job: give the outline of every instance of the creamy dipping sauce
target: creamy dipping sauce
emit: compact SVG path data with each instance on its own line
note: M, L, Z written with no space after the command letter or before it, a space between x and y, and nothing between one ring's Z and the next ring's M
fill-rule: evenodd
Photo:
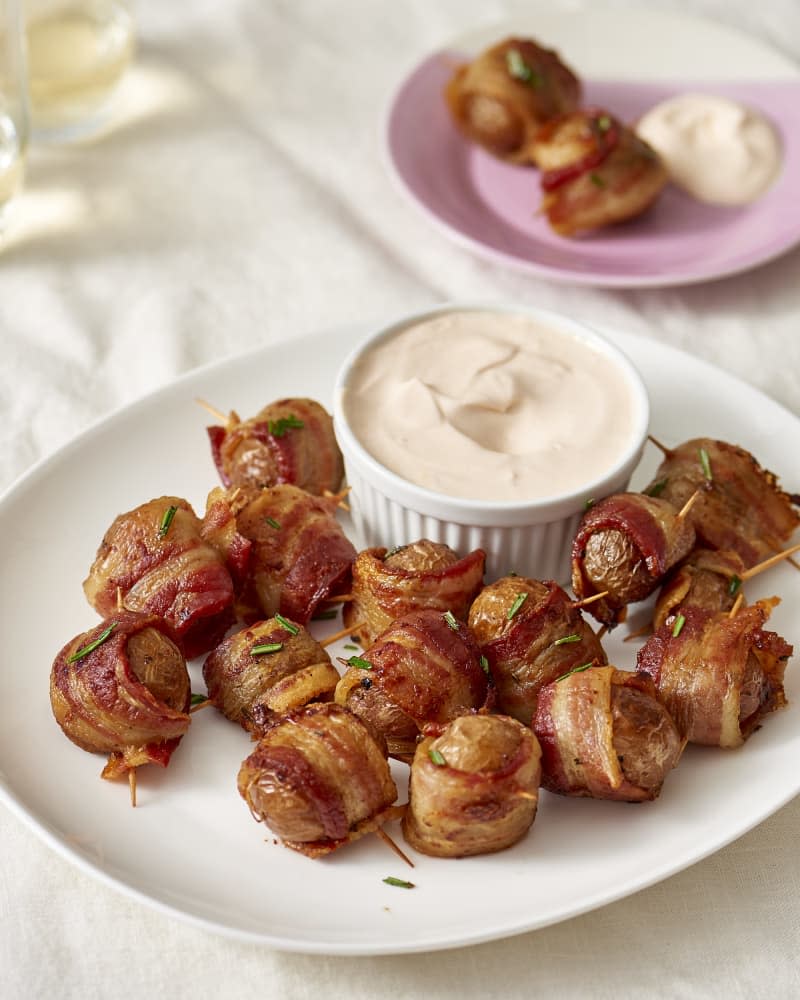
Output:
M403 328L366 350L349 374L343 393L342 408L353 434L371 455L389 469L416 485L463 499L514 501L550 497L577 489L609 472L633 444L635 406L631 388L621 368L599 348L523 314L467 310L444 313Z
M782 161L781 141L773 125L762 114L726 98L707 94L688 93L667 100L655 106L642 117L636 127L637 134L652 146L662 158L673 181L698 200L715 204L740 205L752 202L763 194L778 175Z

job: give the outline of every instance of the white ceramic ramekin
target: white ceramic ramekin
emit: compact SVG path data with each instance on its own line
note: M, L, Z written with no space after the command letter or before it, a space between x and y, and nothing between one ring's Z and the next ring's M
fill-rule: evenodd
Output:
M336 378L333 405L334 430L344 457L347 484L352 488L348 499L358 543L364 547L383 546L390 548L425 538L447 544L460 555L480 547L487 553L486 576L487 582L512 572L537 579L569 580L571 548L577 525L589 499L597 499L626 489L642 452L647 437L650 411L647 392L640 374L625 354L608 340L585 325L551 311L526 306L471 303L452 303L406 316L370 334L346 359ZM361 355L377 343L407 327L445 313L476 310L528 316L586 344L588 349L600 352L616 366L629 387L634 412L629 444L615 465L601 477L590 480L571 492L545 498L515 502L461 499L415 485L384 466L365 449L348 422L344 403L351 374Z

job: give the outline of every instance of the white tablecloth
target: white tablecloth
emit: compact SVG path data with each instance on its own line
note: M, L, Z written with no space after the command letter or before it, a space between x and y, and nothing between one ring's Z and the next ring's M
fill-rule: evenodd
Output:
M405 3L235 0L170 4L140 0L138 58L121 94L115 125L102 139L69 147L31 149L27 186L0 261L0 488L97 418L200 364L306 332L391 315L445 299L507 299L540 304L686 349L738 375L800 414L800 250L740 277L687 288L625 292L553 284L480 261L433 231L393 188L380 161L378 131L385 100L403 73L419 58L474 22L502 18L515 8L502 0L409 0ZM662 883L584 916L509 940L432 954L381 958L308 957L216 936L130 900L63 861L7 809L0 807L0 989L3 998L92 997L405 997L790 997L800 995L800 851L800 801L795 801L731 846ZM795 0L674 0L664 7L708 15L745 29L800 61L800 7Z

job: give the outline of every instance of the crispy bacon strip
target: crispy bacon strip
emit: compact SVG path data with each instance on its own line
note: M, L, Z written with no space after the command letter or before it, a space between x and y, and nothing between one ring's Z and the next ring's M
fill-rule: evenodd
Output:
M105 534L83 586L88 601L101 616L110 616L117 610L119 593L125 609L162 616L173 629L182 651L189 658L205 653L218 643L233 620L233 582L220 554L201 537L201 524L189 503L179 497L165 496L150 501L117 517Z
M573 673L546 686L541 692L532 726L542 748L542 786L560 794L636 802L655 799L659 794L667 774L678 762L684 743L672 718L656 697L655 687L649 678L604 665Z
M681 608L680 619L670 619L649 638L637 655L637 670L653 678L660 698L672 714L679 728L689 742L728 748L738 747L749 737L764 716L786 705L783 682L786 663L794 648L777 634L763 628L778 598L760 600L731 616L695 607Z
M174 641L174 633L160 617L121 610L92 629L70 640L57 655L51 668L50 697L54 716L65 735L76 745L89 752L110 754L109 761L102 774L103 778L116 778L145 763L155 763L165 767L189 725L190 683L185 660ZM88 652L76 659L71 659L88 648Z
M555 581L536 581L522 577L506 577L485 587L471 606L468 623L486 659L497 690L497 709L529 725L535 711L538 694L542 687L577 666L589 663L600 665L608 662L599 640L574 603Z
M543 122L576 108L582 91L579 80L554 51L544 48L533 40L510 37L491 47L471 62L457 68L446 88L445 98L455 124L469 139L480 144L494 155L511 162L528 163L533 162L532 147L536 135Z
M229 719L251 732L259 733L272 717L311 702L331 699L340 676L326 651L299 623L273 618L253 625L226 638L205 660L203 674L211 702Z
M284 398L268 404L253 418L242 421L233 414L225 428L218 425L207 428L213 459L221 480L226 487L238 485L264 487L282 483L290 483L317 495L338 490L344 473L342 456L334 435L331 415L317 402L307 398Z
M660 194L668 180L667 172L656 151L604 109L592 108L573 111L544 125L537 134L533 147L533 156L542 169L541 182L543 197L541 207L552 229L560 235L566 236L631 219L647 210Z
M694 544L695 533L688 517L680 517L677 509L669 501L637 493L622 493L610 496L592 506L582 519L572 547L572 583L575 594L581 599L607 590L607 596L592 603L589 612L604 624L613 625L619 622L627 605L649 596L669 569L690 552Z
M363 645L369 645L392 621L418 609L427 607L444 612L449 610L457 619L466 620L470 604L480 589L484 576L485 553L478 549L461 558L447 545L423 539L392 551L382 548L367 549L358 554L352 568L352 601L343 610L343 621Z
M465 624L446 614L430 609L422 609L394 621L356 661L350 664L336 688L335 699L368 721L370 725L386 739L390 754L404 760L410 760L418 736L423 727L432 724L446 724L458 716L490 706L494 696L487 675L481 667L478 647Z
M410 845L425 854L442 857L463 857L500 851L519 841L529 830L535 818L541 774L539 744L531 730L514 719L501 715L471 715L457 718L436 738L426 737L418 744L411 766L408 808L403 817L403 834Z
M701 607L713 612L725 612L731 609L739 593L741 577L745 570L744 563L736 552L696 548L668 574L661 587L655 604L653 617L654 629L660 628L667 620L685 606Z
M709 438L696 438L683 443L668 452L647 489L660 491L659 496L680 508L699 487L699 495L687 516L694 526L699 542L708 547L735 551L749 568L783 548L800 523L799 498L782 490L775 474L761 467L752 454L735 445Z
M391 808L398 795L384 751L365 724L346 709L331 702L306 706L274 719L267 727L257 747L242 764L238 776L238 788L256 820L265 822L286 846L311 857L323 856L378 828L393 814Z
M337 499L317 497L288 483L263 489L239 487L232 491L214 489L208 498L206 523L224 521L221 509L227 507L229 515L224 532L216 534L230 563L245 546L248 550L245 570L238 573L237 612L239 617L250 623L279 613L300 624L306 624L322 602L350 588L351 567L357 553L335 516Z

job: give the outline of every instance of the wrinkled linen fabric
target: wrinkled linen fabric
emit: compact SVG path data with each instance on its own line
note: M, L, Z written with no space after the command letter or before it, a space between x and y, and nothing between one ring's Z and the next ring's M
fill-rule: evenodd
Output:
M386 101L400 78L417 60L469 26L505 17L524 5L498 0L415 0L394 4L354 0L230 0L170 4L138 0L139 49L110 126L102 136L69 146L32 146L26 187L0 257L0 489L97 420L196 366L306 333L390 316L449 299L512 300L563 310L583 319L677 346L749 381L800 416L800 249L741 277L681 289L617 291L552 283L480 260L444 239L398 194L382 162L380 131ZM427 955L369 958L295 955L211 934L128 898L61 859L8 809L0 807L0 991L4 998L273 997L415 998L556 996L562 998L775 998L800 996L800 862L796 848L800 801L795 801L739 840L680 874L616 903L548 928L502 941ZM713 17L753 34L800 61L800 8L794 0L755 5L741 0L664 0L661 7Z

